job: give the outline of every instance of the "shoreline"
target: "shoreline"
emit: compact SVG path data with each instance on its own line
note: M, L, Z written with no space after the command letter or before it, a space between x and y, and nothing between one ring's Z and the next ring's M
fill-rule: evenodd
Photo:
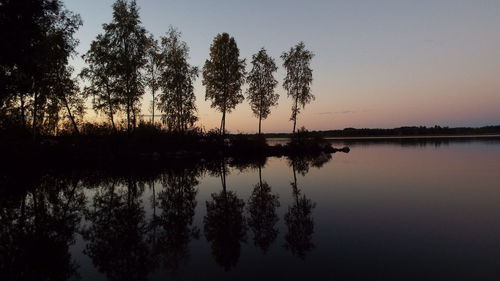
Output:
M379 140L390 139L437 139L456 138L454 139L467 138L471 139L474 138L500 138L500 134L489 134L487 135L434 135L436 136L431 135L427 135L405 136L368 136L364 137L358 136L333 137L324 137L325 140L365 140L363 139L370 140L374 140L381 139ZM290 140L291 137L266 137L266 140Z

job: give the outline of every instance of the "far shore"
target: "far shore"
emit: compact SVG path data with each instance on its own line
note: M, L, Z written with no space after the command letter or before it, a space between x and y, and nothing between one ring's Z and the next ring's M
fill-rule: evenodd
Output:
M360 137L356 136L334 137L324 137L324 139L329 140L361 140L365 139L369 140L374 139L382 139L380 140L387 139L428 139L451 138L500 138L500 134L491 134L489 135L428 135L406 136L372 136ZM271 140L288 140L292 137L266 137L266 139Z

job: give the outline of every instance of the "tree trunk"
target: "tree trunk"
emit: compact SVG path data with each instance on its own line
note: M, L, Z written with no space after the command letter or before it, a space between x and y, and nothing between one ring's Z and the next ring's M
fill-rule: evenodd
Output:
M73 126L74 132L78 135L79 135L79 131L73 115L72 114L67 101L66 97L64 97L63 100L69 116Z
M224 138L225 134L225 123L226 111L224 108L222 117L221 122L221 134Z
M154 124L155 110L155 90L153 87L152 92L152 98L153 96L152 103L152 124L154 127L155 122Z
M260 113L259 116L259 127L258 134L261 135L261 122L262 118Z
M111 98L111 94L109 90L109 85L106 84L106 88L108 101L109 111L109 117L112 125L113 131L117 132L116 131L116 128L113 115L113 111Z
M38 94L36 90L34 92L34 100L33 117L32 124L33 140L36 141L37 129L36 122L37 124L37 120L38 102Z
M24 99L24 95L22 92L20 95L20 101L21 103L20 108L21 122L22 128L24 128L26 124L25 117L25 108Z
M294 109L293 114L293 118L294 122L293 127L293 134L295 134L296 128L297 115L298 109L298 97L296 97L295 100L295 105L293 111Z
M131 99L127 98L127 106L126 110L127 118L127 131L129 134L131 130L130 129L130 100Z

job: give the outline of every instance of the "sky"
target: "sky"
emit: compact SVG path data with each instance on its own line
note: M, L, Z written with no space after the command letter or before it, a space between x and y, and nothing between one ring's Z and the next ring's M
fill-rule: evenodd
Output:
M343 129L347 127L364 128L387 128L403 126L473 126L500 125L500 0L350 0L340 1L254 0L250 1L220 0L177 1L167 0L137 0L143 26L157 38L164 35L170 26L178 28L190 49L190 63L201 68L208 57L210 44L217 33L227 32L236 39L242 58L246 58L248 72L251 68L251 56L264 46L280 67L276 75L279 84L275 91L280 95L278 106L272 109L271 114L263 123L263 132L290 132L293 125L290 119L292 102L282 87L284 72L280 55L302 40L315 55L311 63L313 71L312 93L317 97L298 116L297 126L313 130ZM71 62L77 71L85 65L79 56L88 50L91 42L102 30L102 24L111 21L113 0L63 0L67 8L81 15L84 24L75 36L80 40L79 53ZM226 128L233 133L258 131L258 120L252 113L246 100L226 117ZM201 74L195 84L199 120L198 125L208 130L219 126L221 114L210 107L210 102L206 100ZM143 113L147 115L151 96L148 91L143 100Z

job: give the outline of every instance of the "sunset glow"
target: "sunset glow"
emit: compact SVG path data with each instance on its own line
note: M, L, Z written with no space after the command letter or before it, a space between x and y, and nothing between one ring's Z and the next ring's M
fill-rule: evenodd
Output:
M170 25L177 27L190 48L191 64L201 67L207 58L211 41L217 33L227 32L236 39L242 57L246 58L248 72L250 56L265 46L279 65L277 90L280 95L279 104L262 124L265 132L287 132L291 130L290 113L291 103L281 85L284 73L279 56L291 46L302 40L315 55L312 64L314 81L312 91L316 98L298 117L298 125L314 130L341 129L347 127L394 127L410 125L480 126L500 123L500 1L366 1L316 1L312 2L294 1L252 1L246 2L224 1L183 1L139 0L138 4L144 26L156 36L162 36ZM91 42L102 30L101 25L111 19L112 0L100 1L67 0L66 4L69 9L81 14L84 24L75 37L80 38L79 55L72 63L78 71L84 64L79 56L87 51ZM256 132L258 120L252 115L249 104L246 100L228 116L227 125L230 132ZM195 85L200 126L209 129L220 125L220 113L215 111L205 99L205 90L199 77ZM143 100L143 114L149 114L149 93ZM89 108L87 118L95 118L95 113Z

